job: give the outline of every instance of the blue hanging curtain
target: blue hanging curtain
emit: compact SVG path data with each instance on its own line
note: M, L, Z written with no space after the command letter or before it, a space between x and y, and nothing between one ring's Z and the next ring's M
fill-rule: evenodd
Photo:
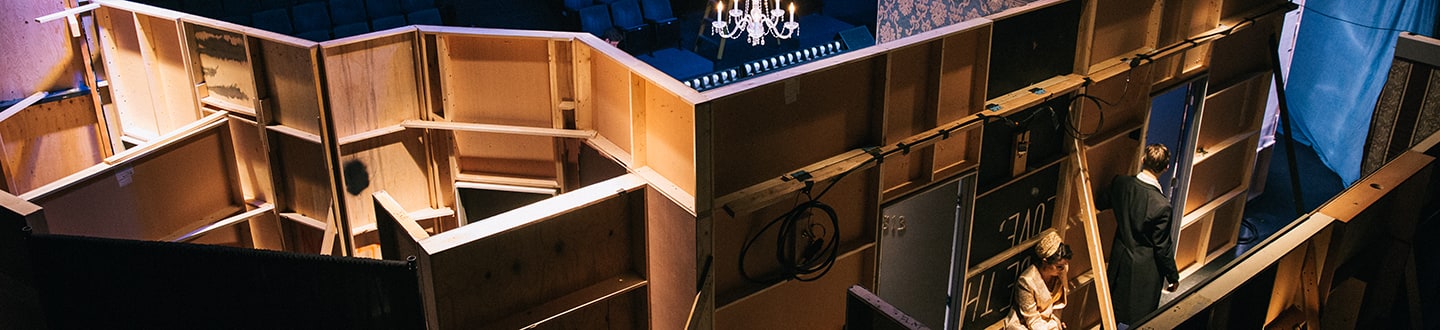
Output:
M1312 0L1306 1L1290 73L1287 82L1287 94L1297 141L1312 147L1327 166L1338 174L1347 187L1359 179L1363 152L1372 113L1391 64L1397 36L1402 30L1433 37L1439 0L1391 0L1369 1Z

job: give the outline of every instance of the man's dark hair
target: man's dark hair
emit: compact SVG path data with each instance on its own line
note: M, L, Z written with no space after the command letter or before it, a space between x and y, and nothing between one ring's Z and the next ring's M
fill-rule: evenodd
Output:
M1162 144L1150 144L1145 146L1144 151L1144 156L1142 162L1142 169L1147 170L1153 173L1158 174L1163 173L1169 167L1170 154L1167 147Z
M1060 243L1056 252L1050 256L1041 260L1048 264L1054 264L1059 262L1062 260L1070 260L1073 256L1073 252L1069 245L1062 242Z
M603 33L602 38L608 41L617 42L624 42L624 34L619 30L613 27L606 29Z

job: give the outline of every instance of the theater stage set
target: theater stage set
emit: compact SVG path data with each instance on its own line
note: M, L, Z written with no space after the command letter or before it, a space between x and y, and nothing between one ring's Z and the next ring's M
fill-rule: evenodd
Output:
M1434 165L1440 134L1392 127L1365 178L1239 251L1247 203L1265 192L1274 131L1277 49L1295 5L1274 0L1183 0L797 1L800 36L759 45L712 35L715 1L533 1L539 3L353 0L208 1L45 0L0 3L5 44L0 119L0 293L0 328L274 328L507 329L522 328L683 329L994 328L1009 311L1015 277L1035 260L1029 252L1042 233L1057 232L1074 250L1062 319L1071 329L1116 328L1105 264L1115 228L1113 214L1093 205L1114 176L1136 173L1145 143L1167 143L1174 155L1164 184L1174 202L1175 259L1187 286L1134 328L1241 328L1383 324L1418 326L1414 228L1436 210ZM1405 35L1396 56L1410 75L1436 73L1436 40ZM1420 92L1388 104L1402 121L1430 96L1397 82L1398 89ZM540 28L485 25L504 14ZM612 27L626 36L618 48L600 38Z

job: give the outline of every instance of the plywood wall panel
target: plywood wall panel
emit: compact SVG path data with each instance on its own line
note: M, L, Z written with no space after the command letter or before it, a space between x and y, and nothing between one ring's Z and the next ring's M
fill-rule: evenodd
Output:
M102 50L108 75L107 79L111 87L111 94L121 122L121 128L126 134L145 136L158 136L160 129L152 111L157 105L153 103L152 97L153 93L149 75L142 53L140 41L134 13L106 7L95 10L101 28Z
M1205 204L1239 187L1248 176L1250 171L1244 170L1253 166L1248 160L1253 158L1246 155L1255 153L1256 137L1252 136L1221 150L1209 150L1211 154L1194 166L1191 173L1191 179L1185 201L1183 213L1187 214Z
M1096 2L1093 42L1091 46L1089 63L1093 65L1117 57L1134 55L1136 50L1153 46L1156 31L1151 30L1151 13L1155 6L1160 6L1161 2L1150 0L1111 0Z
M866 270L873 262L873 252L868 250L838 259L833 269L825 277L813 282L790 281L758 294L724 307L715 312L715 329L838 329L843 327L845 319L845 296L849 286L859 283L872 288L873 274Z
M261 128L254 122L235 116L230 116L228 120L232 137L237 165L239 185L243 200L256 200L274 203L274 189L271 175L269 155L265 145L261 139Z
M633 191L600 201L587 207L434 253L430 257L441 328L477 328L520 313L530 308L626 273L633 273L645 262L633 258L635 245L644 241L645 192Z
M5 176L10 194L20 195L101 162L101 148L98 144L98 125L96 121L93 102L89 95L69 99L33 105L0 123L0 137L3 141L3 163Z
M694 106L675 95L652 83L647 82L643 85L646 90L645 113L646 149L645 165L649 166L692 196L697 195L696 180L695 113Z
M1253 132L1258 129L1263 115L1270 86L1269 74L1259 74L1245 82L1220 91L1207 97L1201 115L1197 145L1199 149L1213 152L1222 143L1236 136Z
M373 224L375 211L373 203L366 203L376 191L386 191L407 210L414 211L431 207L425 152L420 129L409 129L401 132L342 146L340 160L344 185L342 193L352 228Z
M315 49L295 46L268 40L259 40L259 51L264 63L262 73L266 91L266 110L270 112L266 117L273 122L264 124L280 124L313 134L320 135L320 107L319 88L317 78L317 61Z
M0 1L0 22L4 22L4 29L0 31L0 44L5 45L5 56L11 60L0 61L0 100L13 100L22 99L36 92L62 90L80 86L83 82L83 60L71 40L68 25L64 19L45 23L34 23L34 18L65 10L67 0L44 0L40 1Z
M333 115L336 135L340 138L398 124L405 120L419 118L420 95L418 89L415 52L416 46L414 34L404 33L395 35L323 49L325 75L329 92L329 108Z
M269 148L278 149L275 153L282 161L273 162L278 167L272 170L277 172L275 183L284 199L278 208L282 212L295 212L317 220L324 221L330 208L333 188L328 174L322 146L291 136L271 132L269 136Z
M888 55L885 98L885 112L884 145L891 145L934 127L937 123L937 106L938 73L933 70L939 63L940 43L933 42L896 50ZM880 165L884 170L882 175L883 187L888 191L910 184L927 182L931 159L931 149L927 148L889 159Z
M141 45L146 48L142 53L149 52L146 56L150 70L151 96L155 107L147 111L153 111L159 134L163 135L199 119L200 115L198 105L182 45L177 21L142 15L137 15L141 33Z
M442 73L445 105L450 120L460 122L494 124L552 128L552 115L554 108L551 98L551 78L549 62L548 40L467 36L442 36L445 48L440 60L446 71Z
M468 132L455 132L455 142L457 147L458 167L462 173L555 180L557 174L555 166L556 161L555 142L556 138L539 136L527 136L507 134Z
M593 93L591 97L591 105L594 121L593 126L599 134L624 150L633 153L632 140L631 87L631 75L628 69L613 59L606 56L599 52L590 52L592 64L591 74Z
M711 106L714 112L713 134L715 141L724 141L714 146L715 178L717 178L714 195L722 196L853 149L879 144L877 128L872 126L878 119L876 89L877 70L883 70L883 61L870 59L848 63L823 71L750 89L713 102Z
M157 153L143 157L125 165L114 167L50 196L32 201L45 208L50 233L57 234L148 240L159 240L168 236L175 236L241 211L238 195L233 197L230 180L234 166L225 154L232 146L228 126L222 124L196 134Z

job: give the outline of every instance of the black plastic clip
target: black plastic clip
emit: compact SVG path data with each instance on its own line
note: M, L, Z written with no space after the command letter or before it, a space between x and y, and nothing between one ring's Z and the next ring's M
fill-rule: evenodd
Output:
M867 154L871 155L873 159L877 165L883 163L884 159L884 154L880 150L880 148L876 147L868 147L863 149Z
M900 149L902 154L907 155L911 150L911 145L908 145L902 142L903 143L898 143L897 142L896 147Z
M946 140L950 137L950 133L949 129L942 129L938 131L938 135L940 136L942 140Z
M1081 87L1088 87L1094 83L1095 81L1090 78L1091 77L1085 76L1087 77L1083 77L1083 81Z
M814 186L813 175L803 170L799 170L795 172L788 176L796 180L802 181L805 185L804 191L808 193Z

